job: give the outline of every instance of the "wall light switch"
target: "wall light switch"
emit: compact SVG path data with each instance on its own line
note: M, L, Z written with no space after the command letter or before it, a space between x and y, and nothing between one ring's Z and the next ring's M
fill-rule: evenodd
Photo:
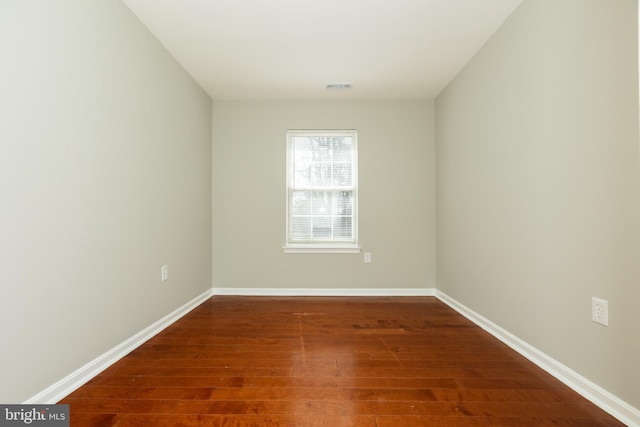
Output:
M168 267L167 265L163 265L161 268L161 281L165 281L168 280Z

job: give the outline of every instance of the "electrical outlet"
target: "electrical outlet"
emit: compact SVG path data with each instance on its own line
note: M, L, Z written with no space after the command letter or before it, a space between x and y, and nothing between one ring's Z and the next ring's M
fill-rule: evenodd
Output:
M163 265L161 268L161 281L165 281L168 280L168 267L167 265Z
M603 325L608 327L608 302L609 301L593 297L592 300L592 321Z
M371 253L369 252L365 252L364 255L364 262L367 263L371 263Z

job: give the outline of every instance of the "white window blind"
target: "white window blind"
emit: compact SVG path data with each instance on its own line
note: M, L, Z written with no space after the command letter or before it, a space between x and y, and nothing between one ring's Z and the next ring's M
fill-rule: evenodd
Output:
M355 130L305 130L287 132L287 243L284 249L324 249L328 251L344 251L351 252L357 248L357 135Z

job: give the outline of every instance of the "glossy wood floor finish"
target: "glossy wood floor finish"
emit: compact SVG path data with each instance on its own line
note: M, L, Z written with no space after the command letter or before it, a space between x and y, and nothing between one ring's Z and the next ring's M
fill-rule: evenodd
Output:
M427 297L380 298L306 297L243 297L215 296L60 402L70 404L71 426L154 426L325 426L329 427L498 426L520 427L533 426L623 426L619 422L578 395L435 298Z

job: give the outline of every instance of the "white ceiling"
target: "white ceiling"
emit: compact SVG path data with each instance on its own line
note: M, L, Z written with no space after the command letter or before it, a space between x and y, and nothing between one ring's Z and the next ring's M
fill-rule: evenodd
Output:
M214 100L373 99L434 99L523 0L122 0L128 6ZM346 91L329 91L324 88L330 83L353 83L353 89Z

